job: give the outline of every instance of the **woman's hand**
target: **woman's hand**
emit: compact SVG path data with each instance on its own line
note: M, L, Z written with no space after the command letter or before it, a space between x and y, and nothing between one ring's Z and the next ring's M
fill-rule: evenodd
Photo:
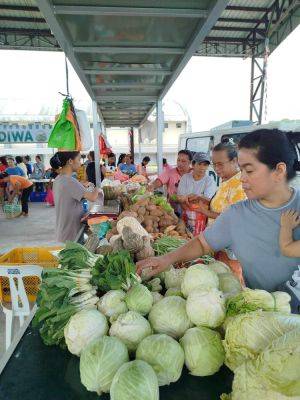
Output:
M137 273L143 277L151 277L160 273L167 269L171 264L170 260L167 254L163 256L157 257L153 257L140 261L136 264L137 266Z
M299 213L297 211L293 210L289 210L287 211L282 213L281 218L281 227L284 228L291 229L295 229L300 223Z

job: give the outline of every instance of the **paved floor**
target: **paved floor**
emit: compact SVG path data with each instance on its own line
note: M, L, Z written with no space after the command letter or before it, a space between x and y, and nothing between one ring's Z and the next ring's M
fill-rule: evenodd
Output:
M60 245L55 241L55 211L54 207L49 207L44 203L30 203L29 208L29 217L21 217L13 219L6 219L0 206L0 253L4 253L15 247L50 246ZM0 306L0 361L5 349L5 317ZM19 322L15 321L13 334L15 334L19 328Z
M29 217L20 217L12 219L6 219L0 207L0 252L2 253L9 249L14 247L47 246L53 246L57 244L55 237L55 207L49 207L44 203L30 203L29 207Z

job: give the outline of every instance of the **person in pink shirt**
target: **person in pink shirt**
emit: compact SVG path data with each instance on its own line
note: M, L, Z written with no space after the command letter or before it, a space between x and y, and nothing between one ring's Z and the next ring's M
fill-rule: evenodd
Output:
M168 164L168 163L166 158L163 158L163 172L168 171L171 169L173 168Z
M167 189L168 197L169 197L177 193L177 189L181 178L186 173L190 172L191 166L192 157L191 153L187 150L182 150L178 152L177 163L177 167L173 168L164 169L164 172L158 176L158 177L154 182L149 185L149 190L153 191L165 185L166 185Z

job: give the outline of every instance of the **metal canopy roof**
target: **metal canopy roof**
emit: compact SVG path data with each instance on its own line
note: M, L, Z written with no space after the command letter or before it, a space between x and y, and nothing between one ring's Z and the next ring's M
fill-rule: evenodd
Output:
M38 5L52 31L80 78L92 99L96 100L102 119L106 126L140 126L146 120L156 103L163 98L180 73L208 34L229 2L225 0L106 0L89 0L88 5L86 1L76 0L37 0Z
M280 43L300 22L300 0L233 0L229 1L213 0L60 0L0 0L0 48L51 50L64 50L92 99L97 101L102 118L107 126L138 126L146 119L157 100L162 99L193 54L204 56L229 56L242 57L263 55L266 36L270 37L270 51L274 50Z

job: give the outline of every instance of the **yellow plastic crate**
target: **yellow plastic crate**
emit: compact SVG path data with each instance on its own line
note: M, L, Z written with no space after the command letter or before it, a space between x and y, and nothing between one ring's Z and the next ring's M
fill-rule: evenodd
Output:
M51 254L50 251L58 250L62 247L25 247L23 248L16 248L1 256L0 257L0 269L2 265L3 267L15 266L21 267L27 265L38 265L45 268L56 268L58 265L58 259ZM27 295L30 302L35 302L40 282L38 278L34 277L25 277L23 280ZM6 302L10 302L10 292L8 278L0 278L0 300Z

